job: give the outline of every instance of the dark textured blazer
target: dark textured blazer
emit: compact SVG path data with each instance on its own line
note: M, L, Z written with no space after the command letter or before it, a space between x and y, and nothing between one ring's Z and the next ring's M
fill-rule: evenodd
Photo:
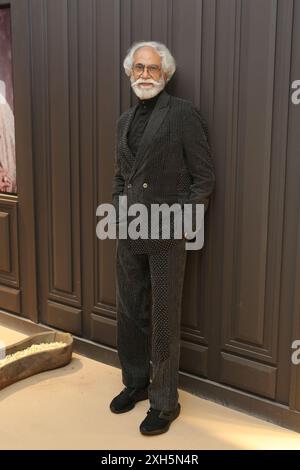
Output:
M118 119L115 162L115 169L112 194L115 207L118 215L118 195L127 195L128 206L134 203L142 203L149 207L151 203L181 203L204 203L206 212L209 202L209 197L214 189L215 181L215 172L209 144L206 124L198 109L189 101L170 95L164 90L159 97L153 110L140 143L136 156L134 157L128 145L127 134L136 109L137 104L124 112ZM132 250L138 253L154 253L162 249L166 249L179 241L178 239L164 240L139 240L128 240Z

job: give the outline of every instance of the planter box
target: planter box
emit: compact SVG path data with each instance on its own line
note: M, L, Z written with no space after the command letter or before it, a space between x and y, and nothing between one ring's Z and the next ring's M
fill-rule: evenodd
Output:
M24 339L17 343L11 345L6 348L6 355L10 355L22 350L26 349L33 345L37 345L43 343L61 342L66 343L65 346L53 349L36 352L27 356L19 358L0 367L0 390L18 381L41 372L57 368L64 366L70 362L72 357L72 353L73 339L71 334L52 331L37 334Z

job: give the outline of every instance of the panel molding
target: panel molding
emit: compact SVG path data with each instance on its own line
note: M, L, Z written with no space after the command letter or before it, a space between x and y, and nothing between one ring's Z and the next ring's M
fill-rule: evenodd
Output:
M21 290L17 289L14 289L6 286L0 285L0 304L2 309L18 314L21 314Z
M16 288L20 288L19 267L19 257L18 234L19 227L18 224L18 201L16 196L6 196L2 194L0 196L0 283L4 285Z
M276 363L278 327L278 308L275 313L266 309L266 272L268 264L272 262L272 252L268 258L267 241L273 228L269 226L270 185L271 171L272 118L274 87L274 72L275 58L277 1L261 4L256 0L246 3L236 0L236 34L232 100L233 118L232 122L231 161L227 168L226 181L226 198L224 232L224 262L223 295L224 314L222 322L222 349L271 363ZM254 18L258 13L260 17L260 28ZM259 156L255 150L259 147L261 152ZM260 155L265 156L261 164ZM262 44L258 50L257 43ZM243 160L238 158L243 154ZM280 269L279 262L276 269Z
M50 301L48 301L47 304L46 319L46 323L51 326L79 335L81 334L82 326L82 311L73 307Z
M49 244L48 248L49 278L49 300L63 300L77 306L81 306L80 245L79 152L78 141L79 137L78 108L78 79L77 72L78 68L77 25L77 2L69 2L65 0L53 0L47 3L46 11L47 15L45 24L47 27L45 48L47 53L46 59L48 82L47 109L49 122L48 172L49 177L47 187Z
M264 364L235 355L221 352L221 372L220 381L222 382L258 395L273 399L275 398L276 388L276 380L277 368Z

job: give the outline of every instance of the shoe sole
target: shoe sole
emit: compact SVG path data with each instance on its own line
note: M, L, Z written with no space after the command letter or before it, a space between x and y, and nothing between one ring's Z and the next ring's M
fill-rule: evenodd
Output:
M179 416L181 409L180 405L178 408L178 410L174 418L168 422L168 423L164 428L156 430L150 431L146 431L140 428L140 432L144 435L148 436L149 435L157 435L162 434L168 431L172 422Z
M148 399L148 397L145 398L137 400L133 403L127 406L127 407L120 410L118 410L114 409L110 404L110 409L113 413L117 414L121 414L129 411L133 409L138 402L143 401Z

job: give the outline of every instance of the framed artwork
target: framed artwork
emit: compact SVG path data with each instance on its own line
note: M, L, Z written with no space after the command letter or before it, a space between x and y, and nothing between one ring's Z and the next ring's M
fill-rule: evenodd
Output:
M16 162L15 141L15 134L13 94L12 59L11 24L10 7L4 6L0 8L0 193L17 194Z

